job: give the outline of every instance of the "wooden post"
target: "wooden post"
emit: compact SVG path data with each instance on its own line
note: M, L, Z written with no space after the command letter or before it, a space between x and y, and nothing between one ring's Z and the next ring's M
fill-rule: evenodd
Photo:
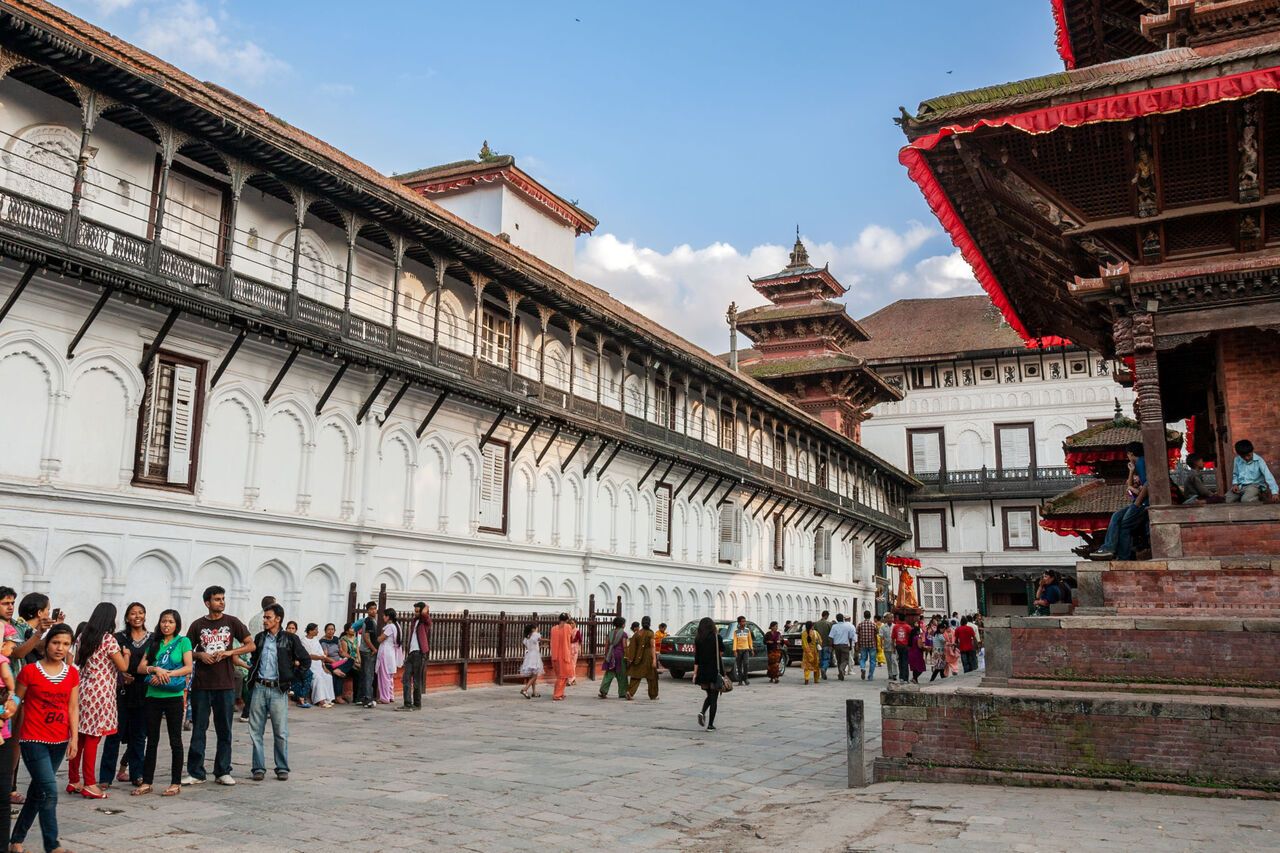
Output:
M350 582L347 599L347 623L349 624L355 621L358 600L357 597L357 587L355 582Z
M468 665L470 658L470 618L468 609L463 609L460 628L459 653L460 660L459 671L459 687L466 691L468 682Z
M496 650L494 668L494 683L501 685L502 681L502 671L505 659L505 647L507 619L505 611L500 611L498 619L498 631L496 643Z

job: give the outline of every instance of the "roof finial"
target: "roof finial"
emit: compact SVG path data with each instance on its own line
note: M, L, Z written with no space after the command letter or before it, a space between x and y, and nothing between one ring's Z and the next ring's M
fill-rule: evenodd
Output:
M482 147L478 154L478 159L481 161L489 161L497 158L501 156L500 154L492 150L486 138L483 142Z
M800 238L799 227L797 223L796 230L796 238L794 246L790 256L789 268L805 267L810 266L810 263L807 251Z
M1118 424L1123 420L1122 408L1118 397L1114 397L1114 422Z

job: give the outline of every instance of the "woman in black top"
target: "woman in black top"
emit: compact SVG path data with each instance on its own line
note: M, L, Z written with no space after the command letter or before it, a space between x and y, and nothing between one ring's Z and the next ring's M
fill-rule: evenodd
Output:
M118 732L104 739L99 773L100 787L108 788L113 778L119 782L131 781L136 788L142 781L146 741L146 714L144 706L145 681L136 674L146 646L150 643L151 633L145 628L146 608L139 602L131 602L126 610L124 629L115 635L121 649L129 652L127 670L119 675L118 694ZM116 764L122 744L126 750L120 763L118 776Z
M707 694L698 717L699 725L705 725L708 731L715 730L714 724L719 696L722 689L722 649L719 635L714 621L708 617L704 617L700 620L695 636L694 665L693 682L702 687Z

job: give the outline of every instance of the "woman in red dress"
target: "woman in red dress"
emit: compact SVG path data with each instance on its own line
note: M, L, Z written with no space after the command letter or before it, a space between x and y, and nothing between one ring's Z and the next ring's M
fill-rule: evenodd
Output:
M115 605L103 601L96 607L79 636L77 644L76 663L80 671L78 750L70 758L68 770L69 783L66 789L68 793L79 793L87 799L105 799L108 795L97 785L96 774L99 743L103 737L115 733L118 725L117 690L118 673L125 672L128 666L128 653L122 651L114 635L117 611Z

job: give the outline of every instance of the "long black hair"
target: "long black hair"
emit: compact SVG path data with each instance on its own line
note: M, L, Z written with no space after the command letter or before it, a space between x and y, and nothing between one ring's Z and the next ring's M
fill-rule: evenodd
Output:
M105 635L114 633L116 624L117 609L115 605L109 602L101 602L95 607L80 633L77 646L76 665L82 668L92 655L100 648Z
M154 664L159 654L164 639L161 632L160 623L167 616L172 616L175 623L173 638L176 639L181 636L182 619L180 614L175 609L166 609L160 613L149 645L145 654L148 662Z
M703 617L699 622L696 631L696 640L702 642L709 642L717 639L718 635L715 623L710 617Z

